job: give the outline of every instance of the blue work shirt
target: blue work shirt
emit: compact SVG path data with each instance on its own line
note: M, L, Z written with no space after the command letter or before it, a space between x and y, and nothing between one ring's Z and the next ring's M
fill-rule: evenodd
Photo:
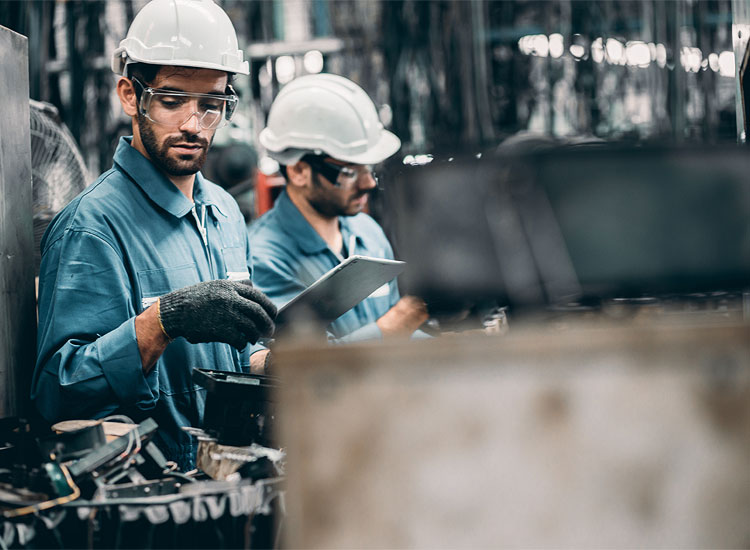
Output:
M183 471L195 467L195 444L182 426L201 426L206 392L191 381L193 367L242 372L249 372L250 345L241 352L224 343L191 344L181 337L171 342L148 375L144 375L135 330L134 318L164 293L203 281L218 279L249 279L251 268L251 257L244 219L233 197L197 173L194 188L195 205L145 157L130 145L130 138L120 139L112 167L64 208L50 224L41 243L42 255L39 286L38 357L32 384L32 400L49 423L66 419L102 418L112 414L126 414L138 422L151 416L161 427L155 439L169 460L175 460Z
M323 239L308 222L290 199L284 190L275 202L274 207L250 226L249 231L252 247L253 282L261 290L279 307L287 302L343 260L341 255L331 250ZM383 338L375 322L400 299L397 283L394 279L330 324L327 331L336 339L343 342ZM348 255L360 255L394 260L391 246L381 227L368 214L360 213L353 216L339 216L339 225Z

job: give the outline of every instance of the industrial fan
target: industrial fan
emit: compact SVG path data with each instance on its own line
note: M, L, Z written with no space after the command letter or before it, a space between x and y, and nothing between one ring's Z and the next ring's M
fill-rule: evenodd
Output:
M60 119L57 109L52 105L30 99L30 123L33 199L33 219L35 251L35 271L38 276L41 260L40 243L45 230L55 215L89 184L90 178L82 156L74 139L70 132Z

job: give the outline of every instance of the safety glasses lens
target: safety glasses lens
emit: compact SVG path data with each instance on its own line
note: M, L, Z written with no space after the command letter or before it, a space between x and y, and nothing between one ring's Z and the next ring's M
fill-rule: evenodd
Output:
M140 105L142 113L153 122L167 126L178 127L189 121L191 117L196 116L202 129L215 129L223 126L231 119L238 101L236 96L216 96L209 94L194 94L186 92L172 92L149 88L144 88L142 94ZM143 86L137 79L133 79L138 85Z

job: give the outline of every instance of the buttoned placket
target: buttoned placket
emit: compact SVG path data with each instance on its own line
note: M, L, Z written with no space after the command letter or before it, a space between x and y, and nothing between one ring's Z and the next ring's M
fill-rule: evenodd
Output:
M202 241L205 255L207 259L210 275L213 280L217 277L214 268L214 264L208 244L208 234L206 226L206 211L207 209L205 204L201 204L201 215L199 218L197 211L197 206L195 203L191 210L197 229Z
M347 248L347 256L350 257L354 255L356 244L356 235L353 234L349 236L349 240ZM332 250L329 248L336 258L339 263L344 263L345 259L340 253Z

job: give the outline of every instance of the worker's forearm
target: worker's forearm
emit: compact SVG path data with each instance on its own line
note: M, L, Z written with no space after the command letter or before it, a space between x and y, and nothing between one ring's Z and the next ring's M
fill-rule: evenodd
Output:
M258 351L250 356L250 372L253 374L260 375L269 374L266 370L267 363L270 359L270 350L264 349Z
M158 316L157 304L153 304L135 318L135 331L144 374L149 373L166 348L169 342L161 327Z
M429 317L425 303L419 298L412 296L404 296L387 312L376 321L377 325L380 329L384 338L392 336L408 336L420 327Z

